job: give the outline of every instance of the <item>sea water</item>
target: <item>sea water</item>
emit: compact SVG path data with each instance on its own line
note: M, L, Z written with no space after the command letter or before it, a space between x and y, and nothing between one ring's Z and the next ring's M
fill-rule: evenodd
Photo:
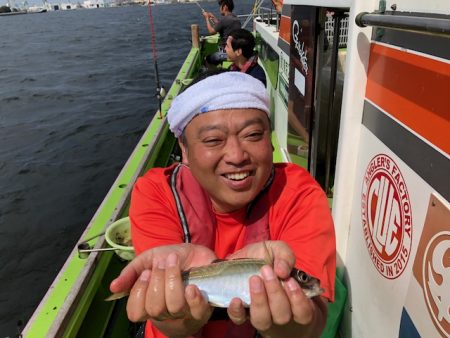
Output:
M155 77L148 6L125 7L73 10L0 17L0 337L15 337L18 331L18 322L26 323L37 306L106 194L158 107L155 91ZM168 90L191 46L190 24L199 23L201 34L206 34L204 19L196 4L153 5L152 10L154 22L157 59L161 82ZM236 14L250 13L252 1L236 1ZM217 2L201 3L206 10L219 15Z

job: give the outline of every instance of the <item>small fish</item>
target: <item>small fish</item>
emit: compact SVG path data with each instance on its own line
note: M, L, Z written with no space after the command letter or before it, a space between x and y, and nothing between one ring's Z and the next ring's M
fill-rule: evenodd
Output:
M263 265L267 264L267 260L246 258L241 259L215 261L209 265L192 268L181 273L185 285L196 285L211 305L217 307L228 307L232 299L236 297L241 299L247 307L250 303L249 278L254 275L260 275L260 271ZM322 294L324 291L320 286L319 280L311 276L300 270L294 268L290 275L297 281L304 292L309 298ZM121 293L112 295L105 300L113 300L121 298L129 294L127 293Z
M260 271L263 265L267 264L267 261L260 259L251 259L247 258L243 259L228 260L215 262L209 265L200 267L193 268L182 273L185 285L195 284L207 299L210 304L216 307L228 307L232 299L236 297L240 298L247 307L250 303L249 278L254 275L260 275ZM306 296L310 298L319 295L324 291L320 286L319 280L306 274L302 270L293 269L291 275L299 284Z

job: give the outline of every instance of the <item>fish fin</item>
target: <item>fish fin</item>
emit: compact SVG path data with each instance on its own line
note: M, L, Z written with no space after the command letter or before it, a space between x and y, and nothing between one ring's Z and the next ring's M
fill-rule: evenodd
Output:
M197 278L204 278L206 277L211 278L215 276L219 275L225 270L234 265L239 265L246 262L251 263L258 263L263 265L265 263L262 259L248 258L236 258L238 259L225 260L219 261L208 265L196 267L191 268L182 272L182 280L187 281Z
M227 307L222 304L215 303L213 302L209 302L209 304L213 307L221 308L225 308Z
M256 261L261 259L255 258L242 257L240 258L236 258L225 260L225 261L229 262L242 261L240 262L245 261Z
M106 298L105 297L105 301L112 301L120 299L128 296L131 293L128 291L124 291L126 292L115 293L111 295Z
M266 243L266 241L263 241L263 245L265 250L265 256L264 260L266 263L267 264L273 267L274 262L274 258L272 253L270 251Z
M214 259L210 264L218 263L221 262L225 261L225 259L221 259L217 258L219 259Z

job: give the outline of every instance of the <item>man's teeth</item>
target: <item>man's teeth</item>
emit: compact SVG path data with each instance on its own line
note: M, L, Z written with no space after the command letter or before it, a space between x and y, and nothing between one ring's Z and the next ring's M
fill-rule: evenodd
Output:
M237 173L227 174L225 175L227 179L236 180L240 180L244 179L249 176L249 172L239 172L241 173Z

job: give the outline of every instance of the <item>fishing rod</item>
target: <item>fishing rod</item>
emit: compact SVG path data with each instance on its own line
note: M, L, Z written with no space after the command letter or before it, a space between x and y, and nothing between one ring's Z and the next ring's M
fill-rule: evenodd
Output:
M254 3L252 10L252 11L247 17L243 25L242 24L242 28L246 28L246 27L248 24L254 17L261 6L263 4L264 0L256 0Z
M196 1L193 2L201 9L202 13L202 14L206 12L208 12ZM208 19L212 26L213 25L215 24L211 17L208 18Z
M163 86L161 86L158 68L157 58L157 54L155 38L154 21L153 22L152 7L150 1L148 5L149 11L149 17L151 33L152 45L152 51L155 71L156 89L156 96L158 100L159 104L159 118L162 119L162 99L164 98L165 94L165 90Z
M199 3L195 1L194 3L201 9L202 13L205 12L205 11Z

